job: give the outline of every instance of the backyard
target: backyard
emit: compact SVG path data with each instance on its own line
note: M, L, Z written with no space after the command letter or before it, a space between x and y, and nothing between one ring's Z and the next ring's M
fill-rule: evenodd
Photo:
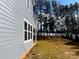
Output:
M37 44L33 49L30 55L30 58L28 59L79 59L79 43L78 42L74 42L70 40L62 38L63 37L38 37L38 43Z

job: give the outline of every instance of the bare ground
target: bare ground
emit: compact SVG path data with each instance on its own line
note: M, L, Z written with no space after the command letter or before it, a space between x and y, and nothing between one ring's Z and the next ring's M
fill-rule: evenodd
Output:
M65 39L61 37L39 37L38 39L38 43L37 44L33 49L32 53L30 55L30 59L79 59L79 43L77 42L73 42L67 39Z

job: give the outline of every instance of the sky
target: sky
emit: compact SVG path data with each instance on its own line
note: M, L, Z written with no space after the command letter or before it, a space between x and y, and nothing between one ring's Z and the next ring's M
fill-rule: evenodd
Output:
M56 1L61 2L59 3L65 5L74 4L76 2L78 2L79 4L79 0L58 0Z

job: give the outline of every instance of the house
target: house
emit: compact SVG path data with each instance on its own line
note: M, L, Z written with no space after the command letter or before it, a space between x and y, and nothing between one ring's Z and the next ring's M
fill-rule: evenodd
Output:
M32 0L0 0L0 59L23 59L24 55L28 53L31 48L32 48L34 43L36 43L36 28L37 30L35 22L33 15L33 13L32 8L33 10Z

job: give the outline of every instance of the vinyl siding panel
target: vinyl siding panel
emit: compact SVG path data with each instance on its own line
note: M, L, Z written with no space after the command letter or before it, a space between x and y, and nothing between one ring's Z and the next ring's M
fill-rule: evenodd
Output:
M30 11L28 11L27 6L26 0L0 0L0 59L19 59L22 54L30 48L32 47L33 40L29 40L24 43L24 28L23 30L24 26L23 28L24 24L24 18L31 24L32 24L34 28L35 26L35 24L32 15L33 17L32 4L30 6ZM30 0L30 2L31 4L31 0Z

